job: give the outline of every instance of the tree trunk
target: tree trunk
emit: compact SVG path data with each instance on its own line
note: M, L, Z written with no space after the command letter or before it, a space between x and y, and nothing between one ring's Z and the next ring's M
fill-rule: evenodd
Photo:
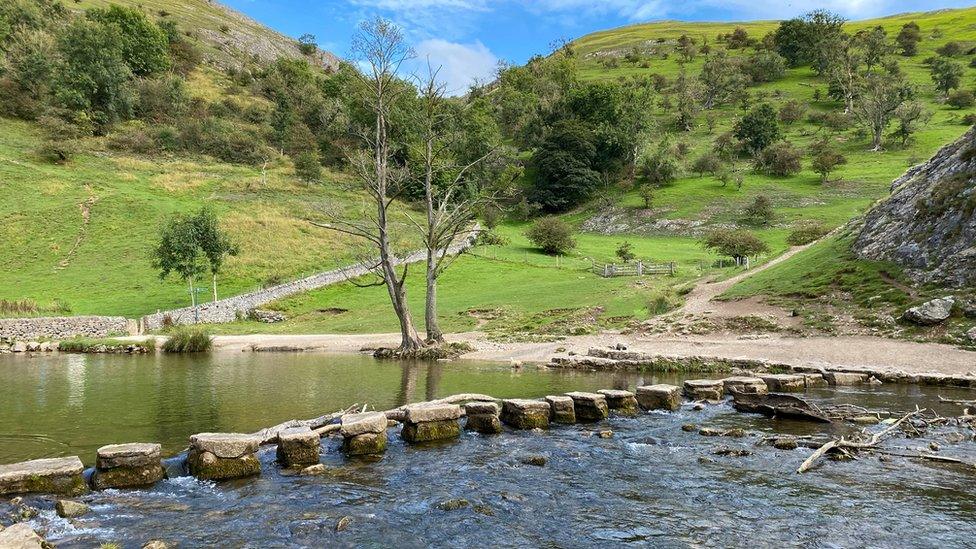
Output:
M435 260L435 254L429 250L428 253L428 268L426 281L427 283L425 309L425 317L426 337L428 343L444 343L444 337L439 325L437 318L437 278L433 267L431 267Z
M189 291L191 298L191 307L196 307L196 301L194 284L194 280L192 276L188 278L189 287Z
M213 300L215 303L218 299L217 288L217 275L215 272L212 273L212 277Z

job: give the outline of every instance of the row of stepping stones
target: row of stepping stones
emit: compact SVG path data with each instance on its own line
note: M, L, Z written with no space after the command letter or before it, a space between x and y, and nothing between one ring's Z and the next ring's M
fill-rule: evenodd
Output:
M635 415L640 410L678 410L683 395L692 400L720 401L730 391L761 394L771 391L789 391L827 384L822 376L810 374L772 374L759 377L732 377L721 380L687 380L682 387L663 384L638 387L635 393L623 390L602 390L596 393L574 392L537 399L508 399L501 402L469 402L463 408L454 404L430 402L404 406L402 439L411 444L458 438L461 428L458 420L465 415L466 429L485 434L501 433L503 423L514 429L547 429L551 423L564 424L599 421L608 417L610 411L623 415ZM190 474L204 480L221 480L258 475L262 469L256 454L262 441L259 436L234 433L201 433L191 436L187 463ZM91 489L146 487L166 477L160 458L160 444L131 443L105 446L98 449L95 469L90 479ZM0 466L0 495L33 492L75 495L85 492L89 487L83 476L84 467L79 458L73 457L42 459ZM351 456L373 455L383 453L387 446L388 419L382 411L343 415L340 428L344 451ZM319 464L321 435L307 427L284 429L278 436L277 459L284 467L298 468Z

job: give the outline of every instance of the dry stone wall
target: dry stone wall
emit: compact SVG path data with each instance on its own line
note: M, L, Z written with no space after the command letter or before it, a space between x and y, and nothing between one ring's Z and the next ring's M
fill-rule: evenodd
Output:
M175 325L202 323L225 323L234 321L260 306L292 295L313 290L365 275L370 273L372 262L358 264L322 273L257 291L199 305L196 312L190 307L161 312L143 317L141 321L141 330L146 331L158 330L168 323ZM476 226L473 230L465 235L448 248L448 253L452 255L461 253L473 245L480 228ZM425 251L416 251L397 261L397 265L422 261L427 256Z
M0 339L17 340L33 340L45 338L62 339L79 336L96 338L129 334L128 321L123 317L74 316L72 317L49 317L0 319Z

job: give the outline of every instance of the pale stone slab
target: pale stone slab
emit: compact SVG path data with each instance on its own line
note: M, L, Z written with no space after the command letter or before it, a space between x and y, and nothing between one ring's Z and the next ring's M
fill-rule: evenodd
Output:
M550 404L544 401L523 399L509 399L503 401L501 416L502 421L516 429L548 429L551 410Z
M687 396L694 400L712 400L717 401L722 400L724 393L724 383L720 380L713 380L701 379L699 380L686 380L684 383L684 391Z
M603 395L598 393L582 392L571 392L564 394L573 399L574 402L584 402L596 403L600 401L605 401L606 397Z
M661 409L674 411L679 409L681 404L681 388L673 385L665 384L656 384L656 385L637 387L636 391L637 399L641 407L646 410L654 410Z
M116 444L103 446L97 450L97 459L96 466L100 469L110 469L118 467L138 467L159 463L161 455L161 445L154 443L128 443L126 444Z
M464 406L466 416L479 415L498 415L500 411L498 404L494 402L478 401L466 403Z
M762 378L745 376L733 376L722 380L725 393L733 392L752 394L766 394L768 390L767 384Z
M609 409L606 396L598 393L580 392L571 392L565 394L573 399L574 403L574 411L577 421L590 422L606 419L609 415Z
M436 421L455 420L461 417L461 409L459 405L444 403L428 403L409 404L404 408L406 421L412 423L419 423Z
M792 374L769 374L760 376L768 387L769 391L776 392L803 391L806 386L805 380L802 375Z
M824 377L830 385L854 385L864 383L868 380L868 375L859 373L826 372Z
M80 459L76 456L69 457L40 459L5 465L0 465L0 494L35 492L61 493L72 494L86 491L82 474L84 467Z
M352 414L343 416L341 425L340 432L343 437L350 437L370 433L377 433L385 432L387 428L387 418L385 414L381 412L364 412L366 413Z
M576 423L575 408L573 398L563 395L551 395L545 397L545 401L549 404L551 409L550 416L550 420L557 423L569 424Z
M0 546L4 549L43 549L45 546L44 540L26 523L16 523L4 529L0 530Z
M509 399L503 401L503 411L516 410L522 412L543 412L548 414L551 406L545 401L525 399Z
M190 446L202 452L208 452L219 458L236 458L255 453L260 445L261 438L254 435L235 433L201 433L190 436Z

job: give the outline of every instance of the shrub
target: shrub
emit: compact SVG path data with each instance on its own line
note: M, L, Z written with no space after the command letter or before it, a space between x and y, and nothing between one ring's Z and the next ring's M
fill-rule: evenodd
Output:
M770 82L784 78L786 71L786 60L774 51L761 51L750 57L743 67L743 69L755 83Z
M797 224L787 238L787 243L793 246L799 246L808 244L817 240L829 233L831 229L826 225L819 221L815 222L808 222Z
M781 105L778 114L779 120L785 124L792 124L802 119L806 113L807 107L805 103L794 99L795 100L790 100Z
M546 254L553 255L563 255L576 246L576 242L572 237L572 229L567 223L555 217L545 217L536 221L526 233L527 237Z
M847 162L846 158L836 150L827 144L816 148L811 164L813 171L821 176L821 183L826 183L831 173L839 166Z
M976 97L972 91L970 90L959 89L951 92L948 96L947 100L947 104L956 108L959 109L972 107L976 102Z
M200 328L176 327L169 335L168 339L163 344L161 348L163 352L170 353L188 353L207 352L211 350L213 341L211 335L204 329Z
M775 216L771 201L766 195L759 195L744 209L744 218L746 222L755 225L767 225L772 222Z
M159 121L179 117L186 113L190 104L190 97L183 78L173 75L158 78L141 80L137 83L136 92L138 97L134 113L140 118L153 121Z
M946 57L952 57L960 55L966 50L963 44L957 41L951 41L936 49L936 52L940 55Z
M962 124L969 125L976 125L976 113L970 113L963 116L961 120Z
M777 119L777 113L769 103L762 103L754 108L735 124L734 136L741 141L747 150L753 154L757 154L770 145L780 139L781 134Z
M615 252L615 255L625 263L629 262L635 259L637 257L633 251L632 244L624 240L618 247Z
M675 158L674 152L664 142L655 150L646 150L637 160L637 169L640 176L648 183L658 186L662 186L672 183L677 177L679 167Z
M716 173L721 167L721 161L718 155L715 152L709 151L704 153L695 160L692 167L693 171L699 174L700 177L707 173L712 174Z
M783 177L790 176L800 172L802 168L800 152L788 141L781 141L770 146L761 152L758 158L757 164L760 169L772 175Z
M705 237L703 244L706 248L713 249L722 255L734 258L737 262L747 257L761 253L765 253L769 251L768 245L751 232L743 230L723 230L712 231Z
M321 165L319 161L318 156L314 151L306 151L298 154L294 160L294 166L296 175L305 182L315 182L321 179Z
M314 35L308 33L301 35L298 41L299 51L304 55L313 55L317 50L316 39Z

